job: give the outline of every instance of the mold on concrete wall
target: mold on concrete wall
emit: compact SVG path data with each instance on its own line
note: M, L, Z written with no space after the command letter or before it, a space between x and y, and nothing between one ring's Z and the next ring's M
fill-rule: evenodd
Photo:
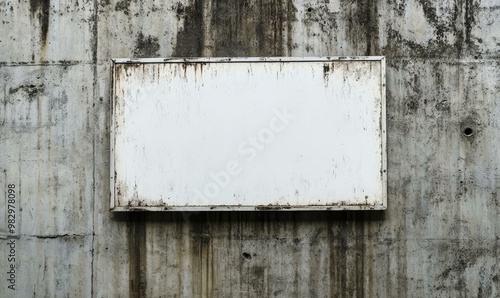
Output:
M500 295L499 237L500 127L499 7L495 1L358 0L354 1L296 0L224 1L220 0L144 1L7 0L0 4L0 19L4 33L0 37L0 208L0 245L6 248L11 235L5 221L7 185L14 184L19 191L16 203L16 292L7 287L7 272L0 273L0 297L50 296L139 297L253 297L264 296L287 297L327 296L384 297L494 297ZM348 55L383 55L387 57L388 203L386 212L293 212L281 211L197 213L143 213L117 214L109 212L109 131L110 57L228 56L344 56ZM9 265L7 248L0 250L1 269Z

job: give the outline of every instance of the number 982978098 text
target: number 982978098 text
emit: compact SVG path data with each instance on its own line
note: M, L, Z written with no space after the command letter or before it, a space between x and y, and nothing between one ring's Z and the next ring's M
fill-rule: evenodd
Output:
M15 207L16 199L16 189L15 184L8 184L7 193L7 205L8 209L7 210L7 226L10 234L14 234L15 232L16 219L15 215L16 211Z

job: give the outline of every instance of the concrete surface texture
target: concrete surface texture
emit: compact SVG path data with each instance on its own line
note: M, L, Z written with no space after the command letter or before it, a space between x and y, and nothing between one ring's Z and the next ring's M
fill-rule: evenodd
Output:
M297 1L288 0L232 1L209 0L177 1L102 1L6 0L0 3L1 32L0 39L0 184L1 190L0 297L437 297L495 297L500 295L500 220L499 172L500 150L500 7L497 1L456 0L452 1L409 0ZM109 212L109 175L110 57L343 56L386 55L387 69L388 210L359 212L303 212L113 213Z

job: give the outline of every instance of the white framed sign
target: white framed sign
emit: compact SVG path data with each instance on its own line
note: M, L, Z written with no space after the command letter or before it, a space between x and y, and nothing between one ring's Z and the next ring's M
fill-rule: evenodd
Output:
M111 169L111 209L117 211L149 210L154 211L240 210L386 210L385 58L371 57L263 58L121 59L113 59L112 66Z

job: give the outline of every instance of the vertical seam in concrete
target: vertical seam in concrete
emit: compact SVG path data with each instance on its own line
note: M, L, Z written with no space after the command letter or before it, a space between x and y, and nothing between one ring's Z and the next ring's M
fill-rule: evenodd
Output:
M95 297L94 288L94 264L95 242L95 225L96 217L95 208L96 188L95 186L96 182L96 140L95 142L96 134L95 124L92 127L92 180L91 210L92 217L91 234L91 268L90 293L91 297ZM97 48L98 30L97 26L98 20L98 1L94 0L93 5L93 16L92 20L93 22L91 32L92 37L91 41L92 53L93 81L93 96L92 113L94 122L97 118L95 106L95 99L98 98L97 73Z

